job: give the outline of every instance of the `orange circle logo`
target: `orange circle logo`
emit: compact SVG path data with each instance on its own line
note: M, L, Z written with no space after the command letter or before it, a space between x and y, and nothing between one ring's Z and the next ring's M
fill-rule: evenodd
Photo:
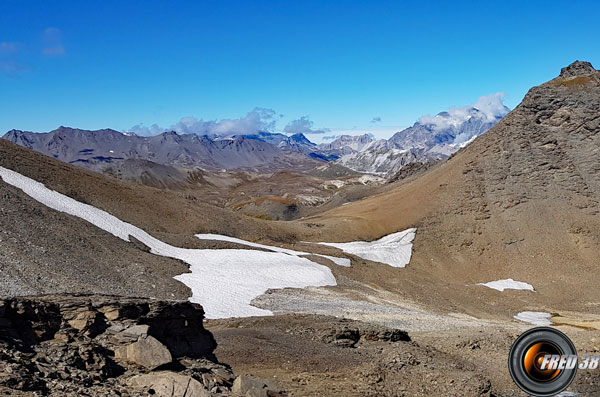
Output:
M526 372L532 379L541 382L547 382L557 377L561 371L560 369L542 369L542 365L545 355L557 355L561 354L560 350L553 344L549 342L538 342L529 347L526 352L523 361L523 365Z

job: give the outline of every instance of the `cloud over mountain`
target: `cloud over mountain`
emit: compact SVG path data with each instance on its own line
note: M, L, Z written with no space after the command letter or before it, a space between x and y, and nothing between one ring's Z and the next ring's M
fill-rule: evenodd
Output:
M477 102L471 105L459 107L452 107L446 112L439 113L435 116L428 115L420 117L418 121L420 124L432 126L436 130L441 130L453 127L457 127L472 117L473 108L479 110L485 117L487 122L492 122L506 115L510 111L503 103L505 93L498 93L480 97Z
M308 116L302 116L301 118L292 121L287 124L284 129L284 132L292 134L302 133L303 134L321 134L325 133L329 131L329 129L313 129L314 122L310 120Z
M139 124L131 127L129 131L142 136L147 136L156 135L168 130L173 130L181 134L216 135L248 135L255 134L261 131L273 131L278 117L276 112L272 109L256 107L245 116L237 119L207 120L200 119L193 117L186 117L182 118L175 124L168 128L164 128L154 124L148 127L143 124Z

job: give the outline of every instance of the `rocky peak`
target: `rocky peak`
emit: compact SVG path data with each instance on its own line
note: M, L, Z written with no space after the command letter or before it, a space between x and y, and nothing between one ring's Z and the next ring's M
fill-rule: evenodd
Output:
M560 77L567 78L590 75L596 73L597 71L590 62L577 60L568 66L561 69Z
M298 133L291 135L289 138L290 142L292 142L304 144L314 146L315 144L306 138L306 136L302 133Z
M14 129L10 129L12 130L7 131L3 136L4 139L8 139L9 140L13 137L18 137L23 135L24 133L25 132L20 130Z
M75 128L64 126L61 125L56 129L52 131L51 132L51 133L58 134L74 134L82 131L82 130Z

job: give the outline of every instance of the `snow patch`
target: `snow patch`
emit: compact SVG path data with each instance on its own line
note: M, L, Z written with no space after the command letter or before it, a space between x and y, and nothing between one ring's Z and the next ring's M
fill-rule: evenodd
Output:
M351 267L351 263L350 259L318 254L287 249L279 247L250 242L245 240L227 236L215 234L197 234L196 237L203 240L211 240L231 242L252 247L266 249L274 252L278 252L290 255L299 256L312 255L322 257L330 260L340 266L347 267Z
M506 289L524 290L535 291L532 285L524 282L516 281L511 278L508 279L492 281L485 283L478 283L477 285L485 286L502 292Z
M478 136L474 136L472 137L466 141L459 144L459 148L461 148L461 149L467 146L474 141L477 137Z
M317 243L338 248L347 253L355 255L365 259L382 263L395 267L404 268L410 261L412 250L412 242L416 233L416 228L411 228L406 230L388 235L378 240L370 242L360 241L345 243Z
M297 194L296 199L300 204L311 206L316 206L320 205L324 203L328 200L327 198L316 196L302 195L298 195Z
M0 167L0 176L5 182L18 188L37 201L51 208L83 219L123 240L128 241L130 235L150 247L152 254L179 259L189 264L191 272L174 277L192 289L193 294L189 301L201 304L205 310L207 318L246 317L260 315L272 315L270 311L251 306L250 302L270 289L281 288L302 288L310 286L335 286L336 281L329 268L304 258L280 252L263 252L254 250L216 249L186 249L172 246L157 239L135 226L125 222L102 210L75 200L69 197L47 188L43 184L8 169Z
M338 180L332 180L328 181L328 184L332 185L339 189L339 188L343 187L346 183L344 181Z
M359 177L358 182L364 185L373 184L380 184L385 182L385 179L377 176L371 175L361 175L363 176Z
M514 316L515 319L537 326L550 326L552 323L550 319L553 316L549 313L544 312L540 312L524 311L526 312L521 312Z

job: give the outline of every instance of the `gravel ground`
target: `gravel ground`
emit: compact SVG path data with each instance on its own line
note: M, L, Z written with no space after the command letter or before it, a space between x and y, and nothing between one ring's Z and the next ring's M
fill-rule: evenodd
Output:
M293 289L271 290L254 300L252 304L258 307L270 310L278 314L292 313L313 314L340 317L367 322L393 328L397 328L409 331L437 331L467 327L480 327L495 326L494 322L481 320L467 315L458 313L443 315L433 313L408 302L394 301L392 295L383 291L372 291L371 295L360 291L341 290L337 288L308 288L304 289ZM519 327L519 325L509 323L509 326Z

